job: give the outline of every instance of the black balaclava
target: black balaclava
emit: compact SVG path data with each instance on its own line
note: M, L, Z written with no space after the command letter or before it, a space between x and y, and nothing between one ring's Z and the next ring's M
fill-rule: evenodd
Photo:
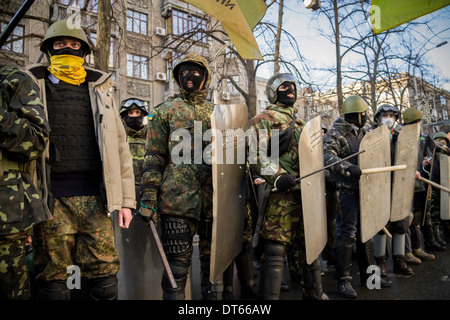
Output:
M82 47L80 49L76 50L73 49L69 47L67 47L60 49L56 50L52 48L50 48L50 54L51 56L60 55L70 55L77 56L83 58L84 58L84 53Z
M127 112L125 112L122 114L122 118L124 119L126 125L130 128L134 130L139 131L143 126L144 113L143 115L141 111L141 115L137 117L132 117L128 116Z
M179 81L181 86L186 92L190 93L201 90L200 86L201 86L204 81L205 75L205 70L199 65L195 63L191 62L187 62L181 64L178 71ZM187 85L187 81L192 81L193 87L189 88ZM198 71L200 75L198 76L194 75L191 71ZM184 75L183 74L185 70L190 71Z
M367 115L364 115L360 113L347 113L349 114L344 114L344 118L347 122L355 125L359 128L365 127L364 126L367 120Z
M277 101L278 101L283 104L291 106L296 102L296 92L295 83L294 86L293 90L290 86L288 90L284 91L279 91L279 88L277 88L277 92L276 90L277 96ZM284 82L279 86L284 85L289 85L294 83L291 82L285 81L287 82ZM295 96L292 98L288 97L288 94L292 94Z

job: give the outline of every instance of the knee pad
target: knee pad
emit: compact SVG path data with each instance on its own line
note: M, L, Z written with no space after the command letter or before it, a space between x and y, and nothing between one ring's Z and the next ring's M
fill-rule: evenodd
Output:
M118 293L118 281L116 276L111 276L109 277L105 277L89 279L88 281L89 293L89 297L94 300L116 300Z
M66 280L53 280L49 281L39 281L39 288L37 296L37 300L70 300L70 291L67 286Z
M185 254L192 246L192 239L190 226L186 220L182 218L167 216L162 215L162 232L161 241L166 255L171 256L176 256Z

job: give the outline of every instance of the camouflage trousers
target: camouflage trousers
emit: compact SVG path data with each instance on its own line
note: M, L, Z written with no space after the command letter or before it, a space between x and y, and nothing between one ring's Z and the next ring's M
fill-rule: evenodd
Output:
M107 216L104 206L99 196L78 196L76 197L69 197L55 198L54 205L53 219L35 227L33 242L34 246L34 262L38 280L65 280L71 275L67 272L67 268L72 265L79 266L82 276L88 279L115 275L119 269L119 257L114 245L114 233L111 218Z
M28 300L30 297L30 288L28 272L26 261L25 246L26 240L32 231L32 228L27 229L29 230L9 235L0 236L0 300Z
M265 239L279 242L287 246L287 256L288 266L291 273L301 277L302 273L302 266L306 264L306 257L304 231L301 200L301 194L297 191L292 192L275 192L270 195L266 211L266 218L261 237Z

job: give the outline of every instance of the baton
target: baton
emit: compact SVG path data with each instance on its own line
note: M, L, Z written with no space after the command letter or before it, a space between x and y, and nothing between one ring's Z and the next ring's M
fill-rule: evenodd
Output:
M326 166L322 168L305 175L301 177L295 179L296 182L298 182L303 179L317 173L325 170L337 164L347 160L360 154L364 153L367 150L362 150L360 151L355 153L351 155L337 161ZM279 190L277 188L273 188L271 191L274 192Z
M167 272L172 288L174 289L178 288L176 283L172 272L168 262L164 251L160 240L154 223L150 218L150 224L149 222L154 237L158 250L162 261L166 272Z
M450 189L436 183L425 178L421 177L419 177L419 180L429 184L434 187L439 189L450 194Z

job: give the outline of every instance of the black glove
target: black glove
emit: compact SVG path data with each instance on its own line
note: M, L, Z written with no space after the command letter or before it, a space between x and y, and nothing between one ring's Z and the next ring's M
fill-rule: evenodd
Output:
M148 205L145 204L141 202L141 205L139 209L139 213L144 222L146 222L148 225L152 219L156 228L157 224L157 212L154 206Z
M275 188L279 190L280 191L284 191L289 189L295 186L296 185L295 176L291 174L287 173L283 173L277 177L274 184Z
M348 167L346 171L350 177L357 179L359 179L362 173L361 169L357 165L353 165L349 167Z

